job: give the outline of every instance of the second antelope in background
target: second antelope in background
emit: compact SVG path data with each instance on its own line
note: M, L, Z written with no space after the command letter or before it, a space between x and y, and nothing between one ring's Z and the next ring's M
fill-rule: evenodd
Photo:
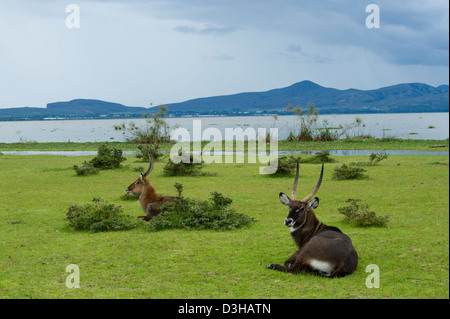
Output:
M302 270L312 271L321 275L330 277L347 275L351 273L356 269L358 262L358 256L352 244L351 239L336 227L326 225L320 222L316 217L313 210L319 206L319 200L317 197L313 198L319 189L323 178L324 165L322 164L321 172L318 183L312 192L307 196L299 201L295 199L295 194L297 187L299 172L299 163L297 160L297 168L296 175L290 198L282 192L279 196L281 203L289 207L289 213L283 224L291 228L290 233L299 249L292 256L285 261L284 265L274 264L268 265L267 268L286 272L297 273Z
M147 221L148 221L160 213L160 207L164 204L175 199L175 196L161 196L157 194L155 189L151 182L145 177L152 171L154 163L153 158L149 155L149 166L146 172L142 173L138 179L134 182L126 189L126 193L135 195L139 197L139 200L143 210L144 210L145 216L138 216Z

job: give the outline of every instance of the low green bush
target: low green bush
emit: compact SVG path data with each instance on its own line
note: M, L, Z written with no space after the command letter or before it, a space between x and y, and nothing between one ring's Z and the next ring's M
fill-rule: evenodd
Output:
M199 163L194 163L193 153L185 156L189 156L189 162L185 163L184 161L180 161L179 163L175 163L170 159L164 167L163 170L165 176L195 176L216 175L212 173L207 173L201 172L205 165L203 160Z
M76 165L73 166L73 168L76 172L78 176L84 176L88 175L97 174L99 171L99 169L95 168L90 162L84 161L81 167L79 167Z
M238 213L230 207L232 200L217 192L211 192L210 200L201 201L182 197L182 185L177 183L175 186L178 192L178 197L172 202L167 203L161 208L162 213L151 220L145 227L151 231L155 231L171 229L191 229L203 230L207 229L216 230L230 230L243 227L256 220L244 214Z
M115 148L109 146L107 142L98 147L97 156L88 162L85 161L81 167L74 165L73 168L76 172L78 176L83 176L87 175L96 174L99 172L99 169L111 169L118 168L122 162L127 159L122 155L122 150Z
M69 207L66 216L69 223L69 228L72 230L88 230L92 232L100 232L126 230L136 228L139 222L137 218L124 214L121 206L116 206L107 202L100 198L94 198L92 202L83 206L73 205Z
M387 225L389 218L388 216L377 216L375 212L369 209L369 205L365 204L359 204L355 201L352 201L350 205L348 206L338 208L339 213L343 214L345 217L344 222L352 224L359 227L371 227L369 226L383 227Z
M121 200L126 201L136 201L140 198L139 197L133 194L128 194L126 193L121 196L120 197Z
M297 160L300 160L300 157L296 157L292 155L290 156L282 156L278 157L278 165L276 173L270 175L273 176L279 176L288 175L294 173L295 173L296 169Z
M90 161L93 166L100 169L111 169L118 168L122 162L126 160L123 156L121 149L114 148L109 146L106 142L98 147L98 155Z
M278 157L278 167L276 173L270 175L272 176L283 176L291 174L295 174L296 170L297 159L301 163L315 164L328 163L332 163L337 161L329 156L329 151L322 151L318 152L313 156L303 159L301 157L292 155L288 156L282 156Z
M367 179L369 175L365 175L366 170L360 167L353 165L352 166L353 162L348 165L343 163L340 167L336 167L334 170L332 178L336 180L343 180L362 179Z

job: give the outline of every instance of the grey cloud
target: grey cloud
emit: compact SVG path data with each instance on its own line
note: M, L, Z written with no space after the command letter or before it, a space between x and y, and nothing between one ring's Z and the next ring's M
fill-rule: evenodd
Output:
M298 62L306 60L306 61L318 63L329 63L334 61L330 58L319 54L313 53L312 54L304 51L300 45L296 44L290 44L284 53L281 53L281 56L285 56L288 60L293 61L297 61Z
M230 27L225 27L210 25L205 25L201 27L197 27L186 25L181 25L183 26L179 26L175 27L175 30L182 33L186 34L207 35L212 35L219 36L229 34L234 32L240 29L239 27L229 26Z
M402 65L427 65L448 66L449 26L448 2L436 0L400 0L396 1L378 0L365 2L358 0L341 1L331 0L316 1L302 0L284 0L280 1L262 0L248 0L244 1L232 0L223 1L215 0L204 1L200 0L185 1L181 0L169 0L163 2L150 0L143 3L156 4L150 11L155 19L179 19L192 22L174 28L179 32L187 34L220 36L230 34L241 29L274 33L278 33L284 36L295 36L307 38L317 45L335 46L337 51L342 47L355 46L372 52L390 63ZM376 3L380 9L381 29L369 29L365 28L365 20L369 13L364 10L369 3ZM321 57L316 57L315 61L322 61ZM296 48L292 47L289 52L293 53Z
M229 61L234 60L234 57L231 56L227 54L224 54L222 55L217 56L213 57L217 60L222 61Z
M299 53L299 54L303 53L301 46L299 45L290 44L287 49L288 52Z

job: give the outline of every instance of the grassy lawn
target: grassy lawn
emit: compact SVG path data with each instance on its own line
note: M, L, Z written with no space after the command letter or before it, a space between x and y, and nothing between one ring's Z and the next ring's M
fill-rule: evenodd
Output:
M32 156L0 155L0 234L2 241L0 252L0 298L449 298L449 156L390 156L378 165L366 168L370 179L354 181L335 181L331 178L334 167L348 162L367 161L367 157L334 157L340 162L325 165L324 181L317 195L321 201L316 213L321 222L338 227L351 237L359 256L359 266L352 275L342 278L329 279L304 273L293 275L265 269L267 264L282 263L297 249L283 223L288 211L279 201L278 192L289 193L294 177L258 176L260 164L211 164L204 169L208 172L216 172L218 176L188 177L162 177L163 162L157 162L150 178L160 194L175 195L174 182L182 183L186 197L205 199L214 190L233 199L233 208L258 220L245 229L221 232L176 230L153 232L137 229L128 231L97 233L70 231L64 216L69 206L75 204L84 205L97 196L122 207L127 214L137 216L142 214L139 202L121 200L127 186L139 176L132 168L147 166L129 155L122 169L99 172L97 176L77 177L72 167L93 157ZM342 222L344 216L338 213L338 208L346 205L349 198L364 200L378 215L390 215L388 228L358 228ZM320 170L320 165L301 164L298 198L314 189ZM65 284L68 274L64 271L69 264L79 265L81 289L68 289ZM380 288L366 288L366 266L376 264L380 270ZM35 144L32 149L58 149L55 145ZM27 149L22 144L8 148L2 143L0 150ZM76 146L88 150L96 150L98 145ZM72 150L67 143L62 143L60 150Z
M343 150L366 149L374 150L395 149L421 150L432 151L449 151L449 140L424 140L402 139L382 139L369 138L365 139L347 139L325 142L292 142L284 140L279 140L278 147L279 151L298 150ZM0 143L0 151L57 151L96 151L103 142L94 142L80 143L68 142L60 143ZM122 142L107 142L112 146L120 148L125 151L133 151L137 150L137 144ZM170 150L174 143L160 143L161 150ZM202 149L208 142L202 142ZM245 143L245 149L247 149L247 143ZM446 146L436 148L435 146ZM269 150L269 144L266 149ZM224 144L222 149L225 150Z

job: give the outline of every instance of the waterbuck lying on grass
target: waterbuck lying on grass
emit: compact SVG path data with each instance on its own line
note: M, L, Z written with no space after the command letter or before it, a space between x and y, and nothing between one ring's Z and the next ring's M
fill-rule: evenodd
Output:
M266 268L293 273L297 273L302 270L310 271L321 275L330 277L347 275L351 273L356 269L358 261L358 256L349 237L341 232L338 228L321 223L316 217L313 210L319 206L319 200L317 197L313 198L319 189L322 181L324 168L323 163L318 183L312 192L307 196L298 202L295 198L295 194L297 187L299 172L299 163L297 160L297 168L295 180L292 189L290 198L282 192L279 196L281 203L289 207L289 214L283 223L291 229L290 233L299 249L290 258L285 261L284 265L274 264L268 265Z
M149 166L146 172L142 173L138 179L134 182L126 189L126 193L131 194L138 196L141 205L145 213L145 216L140 216L138 217L148 221L160 213L160 207L164 204L175 199L175 196L159 196L156 192L154 187L150 181L145 177L152 171L154 164L153 158L149 155Z

